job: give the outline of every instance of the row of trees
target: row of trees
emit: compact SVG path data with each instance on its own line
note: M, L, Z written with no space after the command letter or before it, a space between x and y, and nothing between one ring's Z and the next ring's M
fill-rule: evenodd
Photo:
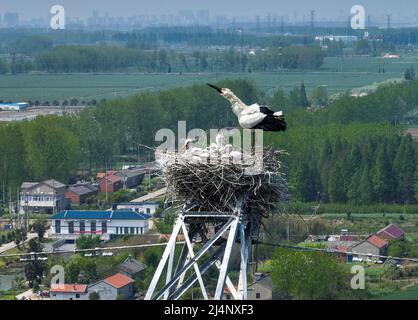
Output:
M66 46L58 46L44 51L36 55L33 59L20 55L14 55L9 59L0 59L0 74L27 72L33 70L52 72L107 72L127 70L137 70L143 72L161 72L165 73L176 72L241 72L264 71L274 71L280 68L289 69L317 69L323 64L324 54L320 48L315 46L302 46L272 47L265 50L259 50L255 53L235 49L211 50L184 52L163 49L147 50L117 46L98 45L100 46L68 45Z
M418 105L418 84L415 80L399 84L387 86L365 97L357 98L345 95L331 102L329 106L312 112L306 110L306 93L303 86L296 89L297 97L287 109L288 130L283 133L265 134L265 145L273 144L285 149L290 153L290 157L283 158L295 198L303 201L322 200L334 203L341 202L366 203L385 202L414 203L418 200L415 182L418 152L416 142L404 134L404 128L394 125ZM204 129L237 126L236 118L232 113L227 101L205 85L196 85L186 88L178 88L156 93L147 92L127 98L103 102L76 115L39 117L33 120L0 125L0 181L5 183L7 193L16 194L16 190L22 181L55 178L67 183L75 180L80 169L90 172L107 167L120 155L137 155L139 144L156 146L155 133L162 128L169 128L176 132L178 120L187 120L187 129L198 128ZM263 96L252 83L242 80L220 82L219 85L230 88L247 103L263 101ZM267 99L274 110L282 110L282 94L276 94Z
M360 205L378 203L413 203L418 201L418 184L416 184L418 144L409 136L403 136L396 132L392 126L364 125L348 125L342 130L334 126L325 127L326 133L322 132L319 136L308 136L313 132L309 130L302 136L315 146L313 150L304 149L303 144L293 156L290 166L290 181L293 188L293 195L295 199L302 201L320 201L338 203L348 202ZM303 157L303 151L312 153ZM335 134L334 138L329 138L328 134ZM294 151L294 147L289 147Z

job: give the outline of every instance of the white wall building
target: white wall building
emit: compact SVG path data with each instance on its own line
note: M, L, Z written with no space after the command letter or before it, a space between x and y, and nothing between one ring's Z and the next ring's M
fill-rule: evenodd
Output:
M159 203L157 202L126 202L128 203L123 203L117 204L117 209L119 210L123 209L124 210L128 209L130 210L134 210L137 212L142 212L150 215L154 215L156 211L159 207Z
M51 300L88 300L88 286L84 284L53 284L50 289L50 296Z
M18 111L23 110L29 107L29 104L25 102L21 102L17 103L0 103L0 111Z
M41 182L24 182L21 187L20 198L20 207L19 209L20 213L29 212L36 212L55 213L66 208L68 201L65 197L66 186L60 182L53 179L49 179Z
M62 211L48 218L52 220L51 231L51 237L72 240L83 234L94 235L100 235L102 240L107 240L114 236L123 235L140 235L148 233L150 215L132 210L93 211L84 211L69 210Z

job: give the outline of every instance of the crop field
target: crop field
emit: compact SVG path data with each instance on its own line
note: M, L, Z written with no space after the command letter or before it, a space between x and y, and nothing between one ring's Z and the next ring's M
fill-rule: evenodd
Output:
M368 57L356 57L332 58L327 58L321 69L317 71L252 73L235 73L153 74L129 73L99 74L32 74L4 75L0 76L0 100L7 101L20 101L37 100L41 102L76 98L80 100L86 100L108 98L123 97L135 94L145 90L161 90L181 86L188 86L195 83L215 82L219 80L228 78L232 79L243 78L255 81L262 90L271 93L277 88L281 88L287 92L304 81L308 91L321 85L327 86L329 93L333 94L382 82L391 79L398 79L402 77L404 70L409 66L413 64L418 71L418 57L409 57L397 59L387 59ZM385 69L385 73L379 73L379 69Z
M418 300L418 284L417 284L406 289L383 297L384 300Z

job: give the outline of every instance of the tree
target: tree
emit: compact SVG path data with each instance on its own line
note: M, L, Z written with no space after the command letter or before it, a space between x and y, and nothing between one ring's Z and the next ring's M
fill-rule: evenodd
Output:
M355 44L355 52L360 55L366 55L370 54L370 48L369 41L365 39L364 39L357 41Z
M313 183L314 182L311 173L311 171L307 163L301 163L292 174L291 185L294 190L293 195L296 200L305 201L312 201L315 199L316 193L315 187Z
M42 250L42 248L38 240L36 239L31 239L28 243L28 252L41 252Z
M146 265L150 267L155 268L157 267L161 257L161 253L159 249L158 251L158 248L149 248L145 250L144 257L144 261Z
M100 236L84 235L82 235L76 239L76 245L77 249L93 249L97 247L99 247L101 241L100 240Z
M309 102L307 96L305 86L303 81L302 81L300 89L300 105L305 108L309 106Z
M362 170L360 179L359 184L360 197L359 199L361 204L369 204L374 202L374 192L373 185L371 180L369 167L366 165Z
M416 80L415 79L416 77L414 68L411 64L411 66L405 70L404 76L405 80L410 81Z
M92 291L89 295L89 300L100 300L100 296L98 292L93 291L93 293Z
M30 287L33 287L34 281L38 279L39 280L43 279L44 268L43 263L38 260L34 260L29 262L25 265L25 275L26 279L28 282Z
M46 223L48 223L44 220L36 220L36 221L33 225L33 229L38 235L39 242L40 241L42 241L45 233L46 231Z
M329 104L329 99L327 90L325 86L320 86L311 91L310 100L311 101L313 106L320 107L327 107Z
M320 252L293 251L289 249L279 248L274 252L272 264L272 279L274 287L287 299L336 299L341 296L342 292L346 289L347 275L344 265L339 263L335 257L326 253Z
M65 266L65 278L66 282L71 283L76 283L78 282L78 278L81 270L78 260L74 261L74 259L71 259Z
M386 150L384 142L379 145L376 157L376 164L373 171L374 171L372 179L376 198L376 201L384 203L385 202L390 202L393 198L394 187L395 181L392 175L392 171L391 162Z
M330 173L328 185L328 192L329 198L331 202L336 203L345 202L346 200L346 196L343 182L344 180L342 173L342 169L340 164L338 162L334 162Z

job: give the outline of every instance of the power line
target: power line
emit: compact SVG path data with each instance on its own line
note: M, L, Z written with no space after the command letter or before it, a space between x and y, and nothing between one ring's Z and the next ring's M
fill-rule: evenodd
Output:
M0 258L11 257L28 256L32 256L34 257L40 255L52 255L70 253L72 254L79 253L95 251L105 251L120 250L137 248L141 248L161 246L166 246L168 243L156 243L152 244L134 245L129 246L107 247L97 248L81 249L65 250L61 250L42 252L19 253L11 254L0 254ZM186 242L176 242L176 244L183 244Z
M353 255L382 258L387 259L391 259L405 261L418 262L418 258L397 257L391 256L378 255L353 252L336 250L332 250L320 248L311 248L299 246L280 243L269 243L257 241L257 244L268 245L266 246L282 247L290 249L292 249L304 251L316 251L330 253L338 254Z

